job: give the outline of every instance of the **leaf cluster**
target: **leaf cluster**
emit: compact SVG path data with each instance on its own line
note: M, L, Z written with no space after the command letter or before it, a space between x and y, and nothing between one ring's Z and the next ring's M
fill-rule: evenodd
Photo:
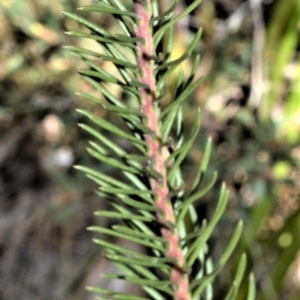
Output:
M78 71L101 94L103 99L84 93L77 94L120 116L126 126L121 128L89 111L83 110L77 111L91 120L89 124L80 124L81 128L89 133L94 139L88 149L89 154L102 163L110 165L122 174L123 180L111 176L91 167L75 166L101 187L97 193L106 200L113 210L95 212L98 217L118 219L118 223L110 228L95 226L88 228L102 235L94 241L106 251L106 258L111 261L121 270L121 274L107 274L103 277L125 280L141 286L149 297L156 300L174 299L174 282L170 279L172 270L179 268L176 261L166 254L169 242L160 234L166 225L171 230L177 229L180 235L179 248L184 255L184 270L178 270L188 277L191 299L213 299L213 281L229 258L236 247L242 231L242 222L238 223L232 237L218 262L214 264L209 256L208 241L225 210L229 193L224 184L221 188L216 208L209 221L199 220L194 206L195 202L208 193L215 184L217 177L216 172L205 184L203 179L207 169L212 146L211 137L207 142L200 167L190 190L185 189L180 166L186 158L200 130L201 118L200 111L197 112L193 127L188 137L183 136L183 123L182 104L195 90L202 79L195 76L201 60L195 55L192 70L186 78L180 70L177 81L174 101L162 110L159 104L165 93L166 81L172 72L179 67L182 62L192 56L201 36L201 30L197 31L190 45L182 56L176 60L170 61L176 23L194 9L202 1L196 0L180 14L174 16L179 0L175 0L166 12L161 13L158 1L152 1L153 56L148 59L154 63L156 85L154 106L159 116L159 135L148 127L148 116L141 112L141 89L151 89L147 85L139 81L141 70L137 60L138 53L137 42L144 42L143 38L135 36L135 27L138 17L132 10L130 5L126 6L120 0L102 0L98 5L81 7L80 10L103 14L111 14L119 24L122 32L114 34L83 17L72 13L64 12L65 15L86 26L90 32L72 31L67 33L72 36L94 40L101 45L103 53L72 46L65 47L85 62L88 68ZM168 152L166 160L168 197L174 209L175 223L163 224L157 216L166 214L156 204L156 195L151 188L151 181L156 180L163 185L162 176L154 167L153 159L148 154L149 146L145 140L145 135L151 135L160 142L161 148ZM235 299L246 268L246 256L242 255L233 283L224 299L228 300ZM127 294L119 293L103 288L89 287L91 291L101 294L101 299L148 299ZM127 152L103 134L105 130L125 140L132 145L132 152ZM124 239L145 248L145 252L141 253L109 241L108 237L115 239ZM121 88L124 95L131 100L129 104L115 96L111 90L112 85ZM97 61L113 63L118 73L112 73L100 67ZM250 276L249 300L254 298L255 293L253 276ZM136 1L146 6L148 1ZM160 51L164 42L164 52Z

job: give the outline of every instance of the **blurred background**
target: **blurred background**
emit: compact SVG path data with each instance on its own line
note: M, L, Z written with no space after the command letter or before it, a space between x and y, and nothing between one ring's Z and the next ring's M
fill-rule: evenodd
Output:
M295 300L300 298L300 216L299 212L300 154L300 65L299 60L300 42L300 2L293 0L204 0L198 9L178 27L174 48L174 57L181 55L196 29L203 26L203 38L197 50L202 60L198 73L206 76L197 91L184 105L185 129L188 134L197 106L202 108L202 130L192 151L184 163L183 169L188 187L201 160L207 136L213 136L214 148L207 176L215 170L219 172L219 186L224 180L230 190L230 199L227 211L215 232L211 242L212 255L217 259L221 254L237 221L242 218L245 224L245 230L238 249L216 282L217 299L221 299L229 284L241 253L246 252L249 258L249 268L255 272L259 300ZM103 171L117 176L112 169L95 162L87 154L85 148L90 137L76 126L83 119L75 112L75 108L100 109L73 94L77 91L93 93L92 87L81 79L76 70L83 64L61 46L69 44L91 48L96 51L100 47L89 41L72 39L63 33L69 30L78 30L80 26L63 15L60 11L75 11L77 6L94 3L90 0L33 0L29 1L1 0L0 5L0 300L65 300L94 299L93 295L85 291L85 285L113 285L100 279L99 274L111 267L102 258L101 250L91 241L93 235L85 229L94 224L108 225L107 221L94 216L94 211L102 209L105 203L94 194L96 186L72 168L73 164L92 164ZM196 203L199 216L209 218L213 210L218 188ZM91 16L92 20L110 30L116 25L109 16ZM245 282L238 298L243 300L247 291ZM191 67L191 61L182 65L185 72ZM102 116L114 120L104 111L98 111ZM129 288L120 284L116 288L123 291ZM182 8L191 1L181 1ZM163 1L167 8L171 1Z

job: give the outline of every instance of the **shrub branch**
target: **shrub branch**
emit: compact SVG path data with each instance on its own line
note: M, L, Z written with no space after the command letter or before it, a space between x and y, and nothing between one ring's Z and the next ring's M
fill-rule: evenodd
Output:
M137 59L140 70L140 81L148 87L140 89L142 103L141 106L142 111L147 117L145 125L149 127L155 134L144 134L145 140L148 146L148 157L150 158L151 168L155 170L161 177L151 179L151 187L155 194L155 205L164 213L158 213L157 217L161 226L161 234L168 242L168 246L166 250L166 256L174 260L174 265L171 274L171 281L173 284L175 300L187 300L191 299L187 274L185 270L183 253L179 243L179 233L176 227L175 214L169 196L169 190L167 180L167 173L165 165L165 158L163 150L164 145L161 142L161 132L159 124L159 110L155 101L156 95L156 86L154 68L154 63L151 57L155 57L153 42L153 36L151 22L152 15L151 4L151 0L146 0L144 4L137 2L135 5L135 11L138 17L136 28L136 36L143 38L143 41L137 43L138 55Z

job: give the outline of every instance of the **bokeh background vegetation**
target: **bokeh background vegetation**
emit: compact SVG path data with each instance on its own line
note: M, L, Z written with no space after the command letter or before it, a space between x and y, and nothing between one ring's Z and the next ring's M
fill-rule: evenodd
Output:
M207 135L213 136L214 149L208 173L218 170L220 183L225 180L230 190L230 200L228 208L211 241L212 254L216 259L220 256L234 226L241 217L245 222L245 230L238 249L216 283L217 299L222 299L222 294L232 278L240 253L246 251L249 257L249 268L255 272L259 300L295 300L300 298L300 258L299 169L300 147L299 141L300 123L300 66L299 62L300 4L297 0L204 0L199 9L177 28L178 32L174 47L174 58L182 52L196 28L203 26L203 39L197 50L203 60L198 74L206 76L195 94L184 106L186 132L191 127L196 106L202 107L202 132L184 165L185 178L187 187L201 159ZM73 44L98 50L96 44L82 40L73 40L63 32L78 29L79 25L61 15L61 10L74 11L79 5L90 4L92 0L20 0L1 0L0 5L0 300L24 300L93 299L83 288L90 284L103 285L114 284L117 289L126 291L127 286L101 280L99 273L109 269L98 247L91 242L92 235L85 227L107 221L94 217L93 212L102 208L104 204L94 193L96 187L71 167L75 163L97 165L87 155L85 149L89 137L76 126L82 119L74 110L79 107L89 108L113 122L115 117L73 95L77 91L94 93L92 88L80 78L76 71L82 63L63 49L62 45ZM214 208L216 190L199 201L197 209L200 216L208 218ZM112 30L115 25L110 17L104 15L100 18L93 16L93 21ZM100 164L98 168L110 174L115 171ZM244 285L238 299L245 299L246 285ZM191 61L182 66L186 70L192 65ZM102 65L109 70L110 65Z

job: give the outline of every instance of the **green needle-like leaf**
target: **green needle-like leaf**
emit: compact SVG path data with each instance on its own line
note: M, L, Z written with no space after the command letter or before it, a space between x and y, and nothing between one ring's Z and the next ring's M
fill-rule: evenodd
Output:
M80 38L85 38L95 40L103 44L110 45L113 47L117 44L131 50L136 51L136 47L135 44L129 43L124 42L116 39L112 36L110 37L106 37L100 36L96 34L92 34L83 32L75 31L70 31L68 32L64 32L68 35Z
M128 280L128 281L139 285L151 287L155 288L157 290L162 291L172 296L174 293L170 287L170 282L159 281L155 281L146 279L142 279L135 277L128 277L128 276L124 279Z
M138 220L137 220L131 219L133 220L129 223L132 223L132 226L134 226L139 230L142 232L149 233L147 234L152 234L152 232L146 224ZM132 212L131 208L130 210L121 205L114 202L114 199L110 199L112 198L109 199L111 204L115 209L117 211L125 215L130 215ZM146 216L151 216L151 214L147 211L143 210L139 210L140 213ZM127 197L123 196L122 198L123 202ZM99 194L99 192L96 193Z
M137 258L132 259L132 258L125 257L121 255L106 255L106 257L110 260L124 263L128 265L136 264L139 265L149 267L153 267L158 268L164 270L168 270L172 267L168 266L170 265L164 264L164 259L161 263L159 258L155 258L147 260L144 259L140 260ZM140 240L140 244L149 245L147 246L155 248L155 245L154 247L152 246L156 244L147 243L147 242Z
M109 294L107 295L113 294L113 291L107 289L90 286L87 286L86 289L93 292L105 294Z
M154 158L148 158L150 157L138 155L128 154L127 156L126 154L126 158L129 160L134 161L141 163L149 163L154 160L152 159Z
M79 165L73 167L76 169L82 171L87 174L89 174L102 180L105 182L106 182L117 187L129 190L133 188L131 186L120 181L110 176L104 174L100 172L98 172L93 169L83 166L77 166Z
M194 232L188 234L182 238L181 237L180 241L185 243L188 242L188 241L198 237L202 234L204 230L207 226L207 221L204 219L202 222L202 223L201 227L197 229L197 227L194 231Z
M134 20L130 17L129 17L122 14L120 15L115 16L116 18L124 32L129 36L130 36L132 31L133 31L128 24L129 23L133 28L135 25L135 21L137 20ZM128 10L123 4L123 3L118 0L114 0L110 1L105 0L103 1L109 4L110 2L111 6L116 7L120 10L123 11L128 11Z
M150 299L135 296L129 295L131 294L119 293L114 293L113 295L113 299L122 300L148 300Z
M167 30L168 29L175 24L180 20L183 18L196 8L202 1L203 0L196 0L193 2L185 9L178 15L174 18L168 22L157 31L154 36L154 48L156 48L161 39L163 35Z
M140 149L144 149L139 146L147 146L147 144L143 141L136 138L131 135L124 132L114 125L113 125L109 122L96 116L93 114L84 110L78 109L77 111L82 114L86 116L90 119L96 124L105 129L123 138L133 142L133 144L137 146Z
M120 10L112 6L84 6L77 9L79 10L97 12L99 12L108 13L116 15L121 15L131 17L135 19L137 14L126 11Z
M98 78L101 80L112 83L116 84L121 86L123 83L119 81L116 77L112 76L108 73L102 70L100 73L97 69L97 71L87 70L79 70L79 72L82 76L83 75L94 78Z
M184 89L193 81L194 81L195 78L201 62L199 53L198 55L196 55L193 61L193 64L191 72L187 81L186 82L186 83L183 88Z
M196 176L191 190L191 194L193 194L198 187L198 186L201 182L202 177L206 170L208 165L211 152L212 148L212 139L210 136L207 141L203 156L202 160L201 165Z
M213 272L207 275L200 279L196 280L192 283L191 288L195 288L196 286L196 290L193 294L193 299L199 299L201 294L204 290L213 280L219 272L220 270L220 268L216 268Z
M126 234L129 234L130 236L137 237L147 240L149 239L160 243L166 243L166 242L165 238L157 236L158 235L151 235L141 232L139 232L133 229L119 225L114 225L112 228L119 232Z
M100 190L107 193L116 194L133 195L153 195L156 193L150 190L143 190L141 191L133 189L128 190L126 189L121 189L106 187L101 187Z
M122 247L115 243L111 243L103 240L97 239L93 239L93 241L97 244L101 246L111 253L119 253L125 255L123 254L134 256L138 256L139 254L139 253L130 249Z
M101 27L97 26L96 24L85 19L75 14L63 11L62 13L66 15L68 17L75 20L96 32L105 37L112 37L110 33Z
M148 300L150 299L134 296L133 296L129 294L114 293L113 298L113 299L122 300Z
M174 67L180 65L180 63L187 59L190 55L189 53L186 53L179 58L173 61L168 62L164 64L158 66L156 69L158 71L169 68L170 67Z
M118 160L111 158L106 155L102 155L102 154L93 150L89 148L88 147L88 152L94 157L101 161L106 163L116 168L129 172L139 174L140 172L137 168L128 166L124 164Z
M108 147L115 153L119 156L122 157L123 157L127 154L125 151L115 144L110 140L100 133L92 128L84 124L79 124L78 126L80 127L91 134Z
M141 112L140 111L124 107L120 107L115 105L116 104L112 105L106 103L95 97L85 94L76 93L79 95L81 95L87 98L92 101L97 103L104 107L106 110L118 113L122 118L128 122L128 127L133 130L133 129L137 129L142 131L143 133L150 134L154 134L154 132L146 126L141 123L140 118L140 117L144 117L144 119L146 119L145 115Z
M117 106L118 107L125 107L124 102L123 104L121 100L116 97L105 87L101 84L100 84L92 78L88 77L85 76L84 79L99 91L104 95L108 102L113 104Z
M202 235L197 239L189 249L186 256L187 260L187 264L188 266L192 266L197 257L200 250L206 242L214 229L217 223L221 217L225 209L227 203L228 197L228 193L229 193L226 189L224 184L223 184L221 189L217 207L212 217L210 222L207 227L204 231Z
M246 269L246 265L247 259L245 254L243 254L240 259L239 263L234 280L232 285L228 293L224 299L225 300L229 300L236 299L237 294L244 275Z
M189 85L179 96L179 97L166 108L165 108L160 117L162 118L172 109L176 106L182 103L188 96L192 94L199 85L201 81L204 78L200 77L194 82Z
M196 201L206 194L213 186L215 183L217 179L217 172L214 172L212 179L211 179L208 184L199 191L193 195L186 199L175 209L179 211L178 222L179 225L183 220L190 206L191 205Z
M113 63L117 66L119 66L126 67L126 68L138 70L139 67L135 64L119 59L113 56L109 56L98 53L94 51L89 50L84 48L72 46L65 46L63 47L73 53L82 55L86 55L95 57L99 58L103 61L108 61ZM84 56L80 56L83 58L84 58Z
M128 219L136 220L146 222L151 222L155 221L155 218L153 216L151 217L142 216L130 214L126 215L117 212L109 211L99 211L95 213L95 215L103 217L107 217L112 218L125 220Z
M178 113L178 106L174 106L174 107L169 113L165 119L161 128L161 138L164 144L166 142L168 137L169 137L169 133L172 127L174 121Z
M96 232L102 233L120 238L129 240L138 244L139 244L150 247L150 248L162 251L163 253L165 249L165 248L160 245L153 242L147 241L134 237L128 236L114 230L109 229L95 226L91 227L90 227L87 229ZM118 257L119 259L117 260L121 261L119 255Z
M158 20L162 20L165 21L172 17L173 14L180 0L174 0L170 8L166 11L158 16L152 18L152 22L154 22Z
M253 273L251 273L249 277L248 291L247 300L255 300L256 296L256 290L255 279Z
M243 226L243 222L241 221L239 221L238 225L237 225L232 237L227 247L219 261L220 266L221 265L224 265L230 256L233 252L239 240L242 233Z
M142 211L150 211L160 213L162 213L162 210L159 208L153 205L149 205L144 203L143 202L134 200L127 197L123 198L122 197L122 201L126 204L133 207L141 210Z
M191 148L195 140L200 129L200 110L198 110L194 126L190 137L186 143L182 146L171 154L166 161L167 164L170 161L175 157L173 165L168 175L168 179L173 187L174 182L177 170Z

